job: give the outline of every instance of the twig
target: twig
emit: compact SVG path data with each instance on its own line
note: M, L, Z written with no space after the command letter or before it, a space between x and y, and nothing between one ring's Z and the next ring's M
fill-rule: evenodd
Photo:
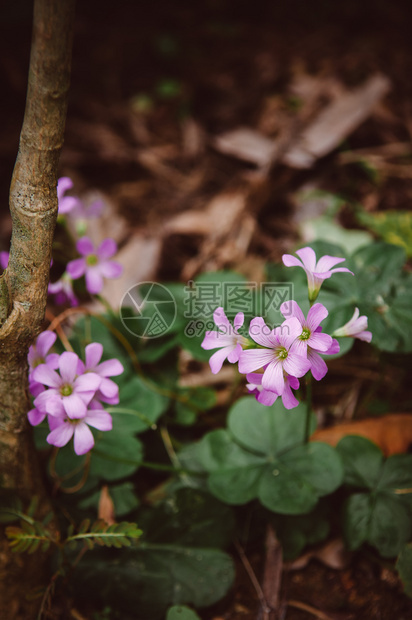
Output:
M251 581L260 602L261 608L263 612L263 620L269 620L269 615L271 610L268 605L264 594L259 582L247 557L242 547L239 542L235 540L234 544L244 567Z
M303 610L313 615L321 620L334 620L331 617L311 606L302 602L294 600L290 600L286 602L288 606Z

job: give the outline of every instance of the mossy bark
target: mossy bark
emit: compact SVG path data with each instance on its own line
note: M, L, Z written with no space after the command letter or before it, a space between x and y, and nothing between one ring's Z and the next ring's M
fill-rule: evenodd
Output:
M34 495L39 496L44 514L50 507L43 486L27 420L28 407L27 351L41 328L45 312L53 236L58 210L56 186L59 156L63 142L70 74L74 5L74 0L34 0L33 32L26 106L18 154L11 183L10 208L13 223L9 265L0 280L0 487L3 498L16 493L26 506ZM38 602L30 603L26 600L26 594L41 583L43 558L39 555L33 558L11 554L4 536L0 537L0 619L35 618L34 608Z

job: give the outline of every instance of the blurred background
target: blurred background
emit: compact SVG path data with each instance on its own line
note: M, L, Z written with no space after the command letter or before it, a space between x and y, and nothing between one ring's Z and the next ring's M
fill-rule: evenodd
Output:
M187 279L200 271L246 263L245 268L253 273L261 258L276 260L302 237L301 223L330 209L330 200L302 200L309 190L345 197L337 216L342 225L358 228L350 203L362 204L366 212L408 208L411 191L412 65L407 1L390 3L380 0L360 2L233 0L176 1L172 3L119 0L116 4L91 0L77 4L72 79L65 141L59 171L73 179L77 196L98 191L111 208L110 227L119 244L126 244L131 235L144 236L148 266L142 275L166 279ZM1 213L0 249L7 249L10 227L7 215L8 192L24 111L31 32L31 1L4 2L0 11L0 199Z

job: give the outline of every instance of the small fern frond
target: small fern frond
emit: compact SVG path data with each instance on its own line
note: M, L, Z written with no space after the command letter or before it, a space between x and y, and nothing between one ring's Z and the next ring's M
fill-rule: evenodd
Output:
M99 520L94 523L90 526L90 522L86 519L80 526L77 534L68 536L64 543L71 546L75 542L83 542L89 549L93 548L95 544L102 546L119 548L132 545L132 540L139 538L142 532L135 523L122 522L118 524L108 525L105 521Z

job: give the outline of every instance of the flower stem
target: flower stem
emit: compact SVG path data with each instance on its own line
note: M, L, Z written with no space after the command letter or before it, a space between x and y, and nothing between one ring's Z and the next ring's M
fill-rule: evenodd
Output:
M306 409L305 432L304 441L306 445L309 441L310 435L310 428L312 408L312 377L309 373L306 380Z

